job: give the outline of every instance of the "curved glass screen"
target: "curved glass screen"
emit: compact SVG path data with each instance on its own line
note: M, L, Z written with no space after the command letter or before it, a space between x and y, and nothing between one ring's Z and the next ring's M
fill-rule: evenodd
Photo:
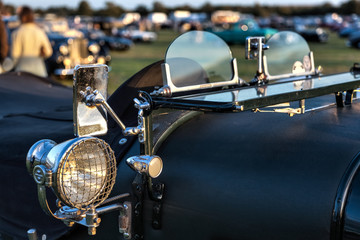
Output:
M288 74L299 74L312 71L312 62L310 56L310 50L308 45L304 38L298 34L293 32L285 31L284 32L280 32L272 36L267 42L269 49L264 52L265 57L266 55L268 73L272 76Z
M169 47L166 54L165 61L169 66L171 81L174 86L178 88L183 87L213 83L230 81L233 77L232 60L232 54L227 44L221 39L212 33L199 31L192 31L184 34L177 38Z

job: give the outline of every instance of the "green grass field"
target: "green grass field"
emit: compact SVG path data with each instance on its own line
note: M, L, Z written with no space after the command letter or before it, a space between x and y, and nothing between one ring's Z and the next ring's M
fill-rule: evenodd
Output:
M158 60L164 59L167 47L179 34L169 30L165 30L158 32L158 40L153 43L137 43L130 50L121 52L111 52L112 59L111 64L111 70L109 74L109 92L110 94L125 81L134 74L146 66ZM360 62L360 50L348 47L345 45L346 39L339 39L335 33L331 33L329 39L329 43L310 43L310 49L314 52L315 64L317 66L322 66L324 74L328 74L348 71L354 62ZM238 63L239 76L246 80L252 79L257 69L257 62L245 60L244 46L236 45L232 45L231 48L233 56L237 59Z

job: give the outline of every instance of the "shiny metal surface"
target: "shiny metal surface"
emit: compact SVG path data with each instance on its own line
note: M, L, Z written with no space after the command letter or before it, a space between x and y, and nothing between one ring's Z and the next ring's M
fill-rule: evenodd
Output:
M105 101L107 97L108 69L109 68L105 65L84 65L80 66L75 67L73 86L73 98L74 120L74 134L79 137L86 136L104 135L107 131L106 112L100 108L87 106L83 101L83 97L82 92L86 92L86 89L89 87L94 90L97 90L104 97Z
M360 214L359 191L360 187L359 183L360 157L360 152L354 158L344 173L339 185L334 202L334 208L332 216L331 228L332 234L332 240L349 239L360 239L360 232L359 228L360 224Z
M131 239L132 235L132 206L131 202L126 202L123 204L123 208L120 216L119 217L119 232L122 233L124 238L127 239Z
M56 144L57 143L53 141L48 139L44 139L39 141L32 145L32 147L30 148L26 157L26 166L29 173L31 175L33 174L33 170L35 166L45 163L47 154Z
M257 86L242 87L235 89L212 93L208 93L172 98L176 100L166 100L163 102L164 99L154 99L155 103L159 100L159 105L164 108L168 103L174 108L183 105L186 110L190 102L192 107L196 105L204 107L208 105L210 110L212 104L215 109L219 109L219 104L221 104L230 109L234 111L237 106L242 106L241 111L249 110L261 107L269 106L281 103L300 100L348 90L351 89L356 89L360 87L360 76L354 75L350 73L342 73L332 75L307 78L284 79L282 82Z
M134 100L134 105L138 110L138 126L134 127L126 127L125 125L110 106L100 92L96 90L92 90L92 87L87 87L86 92L80 91L82 97L82 101L86 104L86 106L90 108L99 107L103 107L106 111L120 127L122 130L124 135L127 136L138 135L139 141L144 142L146 138L145 130L144 125L144 110L148 110L150 107L150 105L145 99L139 100L136 97Z
M161 174L163 167L163 163L162 159L158 156L154 156L142 155L140 156L134 156L127 159L126 162L132 169L140 173L150 177L152 178L156 178Z
M36 229L29 229L27 232L29 240L38 240L37 232Z

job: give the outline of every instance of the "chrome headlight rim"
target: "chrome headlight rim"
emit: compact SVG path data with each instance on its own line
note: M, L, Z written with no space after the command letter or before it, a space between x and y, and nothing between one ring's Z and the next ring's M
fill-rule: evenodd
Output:
M52 148L58 144L54 141L49 139L42 139L33 144L31 148L30 148L26 157L26 166L27 170L30 175L33 175L33 171L36 166L45 164L47 155Z

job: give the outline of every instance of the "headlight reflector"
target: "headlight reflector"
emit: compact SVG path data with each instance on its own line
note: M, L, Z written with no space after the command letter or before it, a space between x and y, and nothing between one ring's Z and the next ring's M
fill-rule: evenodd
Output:
M68 55L69 52L68 47L67 45L63 44L59 47L59 52L63 55Z
M98 57L97 62L99 64L106 64L106 62L105 58L101 56L102 57Z
M88 48L90 52L96 55L97 54L100 52L100 46L98 44L94 43L90 45L89 46Z

